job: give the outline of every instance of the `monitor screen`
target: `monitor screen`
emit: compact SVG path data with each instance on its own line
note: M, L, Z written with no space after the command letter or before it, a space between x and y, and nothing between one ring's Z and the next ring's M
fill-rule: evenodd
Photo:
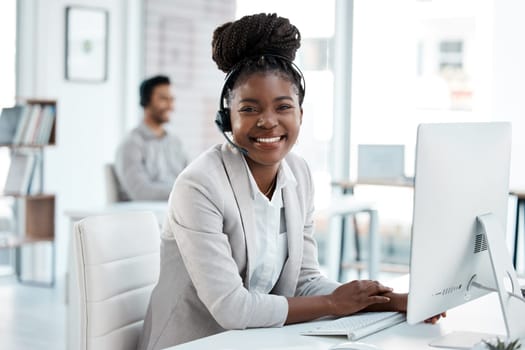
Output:
M495 290L497 288L483 229L477 217L490 213L501 228L494 238L501 242L505 240L509 179L511 136L511 128L508 122L484 123L421 124L418 129L416 156L414 202L410 265L410 289L408 301L407 322L413 324L421 321L488 293L484 288L472 288L472 281Z

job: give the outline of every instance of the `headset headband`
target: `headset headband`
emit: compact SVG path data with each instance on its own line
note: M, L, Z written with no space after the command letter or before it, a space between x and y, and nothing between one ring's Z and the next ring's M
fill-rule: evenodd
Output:
M224 101L226 92L228 88L229 83L233 76L237 74L241 68L246 62L253 61L262 57L273 57L281 60L290 65L291 68L296 71L300 78L299 94L303 93L302 94L303 101L304 100L306 85L304 76L302 72L296 64L292 61L286 57L281 55L275 54L268 53L259 55L247 57L236 64L233 67L227 74L225 77L220 97L219 108L221 111L225 109Z

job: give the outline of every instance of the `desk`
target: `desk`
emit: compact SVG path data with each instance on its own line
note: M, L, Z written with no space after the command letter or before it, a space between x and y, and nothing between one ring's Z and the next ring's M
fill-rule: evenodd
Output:
M364 180L352 181L336 181L332 183L333 186L340 187L343 191L345 193L353 194L355 187L361 185L383 186L400 187L407 187L409 188L414 187L414 183L413 179L408 178L406 179L394 179L374 180L362 181ZM509 190L509 194L516 197L516 217L515 222L513 262L515 268L517 263L518 243L519 235L520 211L523 209L523 215L525 220L525 190L513 189ZM523 236L525 240L525 226L524 224Z
M80 344L79 340L80 334L80 326L79 291L75 265L75 251L73 248L73 239L70 239L69 248L67 253L68 259L68 265L66 274L65 293L65 304L67 304L66 314L66 349L80 349ZM75 222L89 216L107 215L121 212L134 211L152 211L158 219L160 225L162 225L167 215L168 207L167 201L138 201L134 202L119 202L113 203L105 207L64 211L65 215L69 218L70 224L70 232L72 237Z
M428 346L429 341L454 331L471 331L496 334L505 334L505 326L500 310L498 295L494 292L483 297L448 311L448 316L435 325L421 323L413 326L403 323L362 339L359 341L377 345L383 349L396 350L437 349ZM166 350L200 350L204 349L225 350L267 350L271 349L286 350L326 350L332 345L347 341L346 337L340 336L302 336L298 332L309 329L324 321L318 321L287 326L280 328L263 328L244 330L229 331L165 349ZM404 276L398 283L408 286L408 277ZM406 288L395 288L400 291L406 291Z
M402 178L398 179L391 179L371 180L363 181L365 180L353 181L336 181L332 182L332 186L340 188L343 194L350 196L354 194L354 188L359 185L380 186L398 187L413 188L414 184L413 178ZM356 255L356 261L358 262L361 260L360 255L359 232L358 231L357 224L354 216L354 226L355 236L354 236ZM342 259L344 249L345 225L345 217L342 217L341 244L341 250L340 254ZM374 267L374 274L370 274L370 278L373 280L379 271L380 260L378 255L376 264ZM377 234L374 244L378 244L377 251L380 251L379 240L379 235ZM341 281L342 277L342 268L339 271L339 276L338 280ZM378 222L375 222L374 232L378 230ZM377 217L377 209L376 211L376 219ZM370 240L374 237L370 236Z
M341 228L340 246L339 257L337 267L337 271L338 281L342 281L344 251L345 243L345 219L349 216L354 216L359 213L365 213L369 215L369 240L368 263L369 279L377 279L379 270L380 254L380 248L378 230L378 213L375 207L372 203L358 200L354 197L344 195L331 201L330 207L325 210L319 210L318 212L330 218L337 217L342 217Z
M414 187L414 178L401 178L399 179L387 179L369 180L347 181L336 181L332 182L333 186L339 187L346 193L352 193L355 186L361 185L382 186L401 187L405 187L410 188Z

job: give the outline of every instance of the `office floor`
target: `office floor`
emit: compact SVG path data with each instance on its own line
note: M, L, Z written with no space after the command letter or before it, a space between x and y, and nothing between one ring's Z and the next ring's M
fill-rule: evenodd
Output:
M53 288L47 288L28 286L18 284L13 276L1 276L0 281L0 349L11 350L65 350L65 341L66 333L65 322L66 310L60 286Z

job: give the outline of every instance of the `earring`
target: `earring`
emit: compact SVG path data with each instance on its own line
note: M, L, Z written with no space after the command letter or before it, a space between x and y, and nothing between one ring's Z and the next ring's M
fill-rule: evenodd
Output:
M261 117L257 122L256 126L258 127L262 127L264 125L264 121Z

